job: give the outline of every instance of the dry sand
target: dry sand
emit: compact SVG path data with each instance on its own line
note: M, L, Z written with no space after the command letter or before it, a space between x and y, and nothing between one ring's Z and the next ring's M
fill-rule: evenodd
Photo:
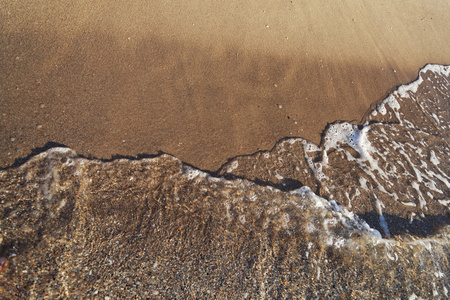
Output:
M50 141L65 144L82 155L106 158L116 155L152 154L162 150L200 168L216 170L232 156L271 148L277 140L289 136L300 136L318 143L325 124L338 120L353 120L359 123L365 112L398 85L415 79L420 68L427 63L449 64L450 34L450 3L446 1L328 1L324 4L307 1L143 1L34 1L32 6L28 1L0 1L0 165L4 167Z

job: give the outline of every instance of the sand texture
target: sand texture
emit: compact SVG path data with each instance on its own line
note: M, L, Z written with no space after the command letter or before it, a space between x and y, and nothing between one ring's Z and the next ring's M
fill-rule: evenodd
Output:
M450 3L446 1L151 1L100 1L0 1L0 298L23 299L143 298L156 299L449 299L450 286L450 166L449 162L450 94Z
M325 4L309 1L148 1L63 1L56 3L52 1L0 1L0 162L3 167L50 142L66 145L85 156L107 158L116 155L156 154L159 150L169 153L190 164L209 170L216 170L231 157L270 148L281 138L299 136L318 143L326 124L339 120L360 122L365 113L398 85L415 80L418 70L427 63L449 64L450 31L448 19L450 9L448 1L425 2L421 1L329 1Z

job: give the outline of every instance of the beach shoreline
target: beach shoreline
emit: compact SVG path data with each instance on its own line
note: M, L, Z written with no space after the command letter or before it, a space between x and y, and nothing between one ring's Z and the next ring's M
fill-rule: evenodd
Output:
M388 1L362 6L355 1L335 2L328 9L304 2L273 5L263 2L259 4L241 4L233 2L216 7L208 1L193 1L188 4L175 3L165 7L156 2L125 5L101 3L97 6L82 1L77 4L56 6L46 1L30 7L23 3L8 3L4 1L2 5L2 47L0 83L0 125L0 166L5 167L50 142L66 145L82 155L107 159L116 155L132 156L165 152L202 169L217 171L230 157L271 149L276 142L287 137L302 137L318 144L326 125L337 121L360 123L364 115L399 85L408 83L417 78L417 72L427 63L450 64L445 52L450 44L445 28L445 18L448 5L443 1L433 6L417 3L408 8Z

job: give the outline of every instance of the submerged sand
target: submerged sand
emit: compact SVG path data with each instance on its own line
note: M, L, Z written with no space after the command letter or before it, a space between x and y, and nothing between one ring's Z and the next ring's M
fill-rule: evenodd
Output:
M419 69L427 63L448 64L450 3L436 0L432 3L380 1L368 3L353 0L329 2L326 6L308 1L258 2L173 1L169 3L153 1L102 1L93 3L89 1L65 2L40 1L30 5L24 1L0 1L0 164L4 167L51 141L66 145L83 155L108 158L114 155L150 154L164 151L200 168L216 170L232 156L271 148L277 140L289 136L300 136L317 143L326 124L338 120L360 122L365 113L398 85L415 79Z

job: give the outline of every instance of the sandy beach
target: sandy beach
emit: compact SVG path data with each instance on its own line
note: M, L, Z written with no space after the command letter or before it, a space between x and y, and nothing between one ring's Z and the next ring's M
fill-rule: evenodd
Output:
M50 142L66 145L82 155L107 159L115 155L155 154L161 151L172 154L185 162L203 169L216 170L231 157L271 148L279 139L290 136L302 137L318 143L326 124L339 120L362 122L364 114L397 86L415 80L419 69L427 63L449 64L450 28L448 21L450 6L449 1L380 1L367 3L354 0L329 2L325 5L309 1L252 1L244 3L237 1L197 1L133 1L84 1L70 2L36 1L31 5L25 1L0 1L0 167L7 167L17 159Z
M0 1L0 225L0 297L8 299L127 298L180 299L448 299L450 287L450 166L449 162L450 116L450 1L198 1L104 1Z

